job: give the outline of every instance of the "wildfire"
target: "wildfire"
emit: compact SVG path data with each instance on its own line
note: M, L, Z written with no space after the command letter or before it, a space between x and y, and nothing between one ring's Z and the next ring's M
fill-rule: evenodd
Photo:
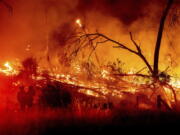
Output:
M109 76L109 72L106 70L102 70L101 75L102 73L102 77L108 79L109 78L108 74Z
M66 74L58 73L54 75L54 74L51 75L54 80L77 86L81 87L83 87L79 89L78 92L83 93L87 95L96 97L100 98L100 97L105 99L107 97L112 97L118 99L119 99L123 98L124 94L123 96L124 93L129 93L135 95L137 91L138 93L138 89L141 89L141 85L136 85L139 84L139 81L133 79L133 82L132 82L128 79L126 80L130 83L125 83L120 81L118 82L115 80L118 78L114 78L111 74L111 73L112 72L107 69L102 69L98 76L97 74L92 81L82 79L81 77L79 78L78 74L80 71L80 66L76 65L75 68L75 69L79 71L75 74ZM6 75L6 76L10 76L18 74L18 70L13 66L13 63L11 63L7 61L7 62L4 63L2 68L0 68L0 72ZM170 83L173 86L177 88L180 86L179 79L172 79ZM165 92L167 96L168 100L173 101L172 94L170 90L166 89L165 88ZM34 79L40 80L43 78L42 77L39 73L39 76ZM19 83L15 84L13 85L19 85L17 84ZM113 83L114 81L115 83L115 84ZM143 82L140 83L143 84Z
M177 88L180 88L180 78L176 79L172 78L170 82L171 85Z
M90 96L99 97L103 97L104 99L104 97L93 91L92 90L80 89L79 92L82 93L83 93Z
M5 69L1 69L0 67L0 72L3 73L8 76L10 75L14 75L18 73L18 71L14 69L10 63L11 62L7 62L5 63L4 63L3 67L4 65Z
M77 18L76 23L79 27L82 27L82 24L80 19L78 19Z

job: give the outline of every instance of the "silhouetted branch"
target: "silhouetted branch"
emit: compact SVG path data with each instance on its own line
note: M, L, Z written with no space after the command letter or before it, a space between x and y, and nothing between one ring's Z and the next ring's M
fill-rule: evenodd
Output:
M143 67L143 68L136 72L137 75L139 73L148 67Z
M123 73L125 74L122 73L120 74L114 74L112 75L119 76L135 76L140 77L151 78L151 76L142 74L134 73L136 74L131 74Z
M137 54L144 62L148 68L151 73L153 74L153 70L150 65L146 58L145 57L142 53L140 46L136 43L132 36L132 34L130 31L130 36L131 40L136 47L136 48L138 52L138 54Z
M144 62L148 68L151 73L153 74L153 70L145 57L142 53L140 46L136 43L132 36L132 34L130 31L130 38L133 43L134 46L135 44L136 50L134 50L119 42L101 33L95 32L97 33L87 34L79 36L79 39L84 39L82 38L88 37L88 38L90 37L95 40L91 40L91 42L95 41L96 43L96 44L90 53L89 58L92 54L94 50L95 51L96 48L98 44L101 44L107 42L111 42L117 45L118 46L113 46L116 48L120 48L128 51L140 57ZM103 41L98 41L95 39L100 39ZM96 38L93 38L94 37Z

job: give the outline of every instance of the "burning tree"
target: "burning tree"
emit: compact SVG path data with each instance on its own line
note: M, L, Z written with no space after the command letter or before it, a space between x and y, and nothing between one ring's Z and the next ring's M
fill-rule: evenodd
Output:
M108 36L97 31L94 33L88 33L84 25L82 24L80 19L75 20L77 24L82 30L82 32L78 33L77 34L75 42L78 47L72 52L71 56L76 56L78 52L80 52L83 48L87 48L87 47L91 48L90 54L89 55L89 59L94 51L95 55L95 56L98 63L99 63L99 59L97 56L95 51L98 45L101 44L109 42L109 43L113 43L115 48L120 48L125 50L139 57L144 63L149 72L149 75L139 74L139 72L135 74L132 75L137 76L139 76L151 78L153 80L151 85L153 85L153 89L163 89L164 92L164 87L171 90L174 96L174 102L177 103L177 100L175 91L173 87L169 84L170 78L168 74L164 72L160 72L159 67L159 58L162 38L163 36L164 26L167 19L167 17L173 5L177 1L173 0L167 0L167 3L165 8L163 12L162 13L159 23L158 33L157 36L154 52L154 58L153 67L150 63L146 58L142 51L141 46L134 40L132 32L129 32L130 37L131 41L136 49L132 49L124 44L109 37ZM129 74L120 74L123 76L129 76ZM171 106L168 102L165 106ZM163 105L164 104L166 102L162 101ZM162 102L159 100L157 100L157 102ZM151 87L150 85L147 87ZM177 19L173 20L176 21L176 20Z
M156 43L154 51L154 61L153 68L150 63L142 52L142 50L139 44L135 41L133 37L132 32L128 33L130 34L130 38L132 42L136 49L137 50L134 50L119 42L103 34L98 32L94 33L87 33L85 29L85 26L82 25L80 19L76 20L76 22L83 30L84 34L83 34L78 37L79 38L78 42L86 40L88 42L85 42L84 46L82 45L75 51L73 52L77 52L82 48L88 45L89 45L92 47L92 51L90 55L91 55L93 51L95 51L96 48L98 44L102 44L106 42L111 42L116 45L113 47L118 48L120 48L128 51L139 57L145 64L149 71L151 77L152 76L153 78L160 79L158 78L162 75L159 71L159 57L161 44L164 28L165 23L169 12L174 2L174 0L168 0L167 3L167 5L163 12L159 23L159 27L157 37ZM97 40L100 39L101 41Z

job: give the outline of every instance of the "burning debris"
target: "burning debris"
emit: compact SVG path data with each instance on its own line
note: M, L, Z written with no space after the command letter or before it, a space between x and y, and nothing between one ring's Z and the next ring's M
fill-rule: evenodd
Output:
M11 76L16 75L19 73L16 69L13 68L9 62L6 62L3 66L5 67L1 69L0 68L0 72L5 74L5 75L9 76L13 75Z
M98 71L91 81L80 76L73 74L47 74L45 75L43 71L37 70L38 66L35 60L31 58L28 58L22 62L22 69L16 70L11 67L9 63L5 63L6 69L2 69L1 72L8 77L8 76L12 78L11 86L15 87L19 90L17 100L24 111L25 106L33 106L32 101L41 106L50 106L64 107L68 105L68 104L72 104L73 98L77 98L75 96L81 93L87 96L94 97L94 100L101 100L105 102L109 101L116 105L120 104L120 109L124 103L130 102L131 106L134 104L133 108L154 109L161 106L161 103L167 109L173 109L177 105L179 98L178 91L178 87L171 85L173 82L160 81L155 83L149 78L147 79L151 82L146 82L143 75L141 81L136 79L141 77L138 76L132 77L130 72L129 75L131 76L117 76L113 70L109 70L103 69L98 74ZM29 94L27 89L25 93L23 88L28 89L32 88L36 93L35 95Z

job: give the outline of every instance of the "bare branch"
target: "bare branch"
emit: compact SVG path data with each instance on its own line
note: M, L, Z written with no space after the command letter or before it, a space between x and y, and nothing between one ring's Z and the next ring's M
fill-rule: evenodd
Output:
M130 36L131 40L135 46L138 52L138 54L137 54L144 62L148 68L151 73L152 74L153 74L153 70L146 58L142 53L140 46L137 44L133 38L132 34L130 31Z
M108 41L111 42L117 45L118 45L119 48L125 49L137 55L137 52L127 47L127 46L116 41L111 38L108 37L103 34L99 33L94 33L92 34L85 34L88 36L97 36L98 35L100 37L104 38L106 41L107 39L106 43ZM82 37L86 35L82 35L81 37Z
M151 76L142 74L138 74L137 73L133 74L114 74L112 75L119 76L136 76L148 78L151 78Z
M135 46L137 51L134 50L119 42L114 40L113 39L108 37L103 34L99 33L91 33L93 34L88 34L82 35L78 38L91 37L98 37L95 39L99 38L103 38L105 40L101 41L97 41L96 44L95 48L94 46L89 56L91 56L93 51L95 50L98 44L107 42L111 42L117 45L118 46L114 46L114 47L124 49L140 57L144 62L148 68L152 75L153 71L153 70L145 57L142 53L140 46L136 43L132 36L132 33L130 33L130 36L131 40Z
M135 46L138 52L141 53L141 51L140 47L135 41L133 38L132 33L130 31L130 36L131 40Z
M90 53L89 58L88 56L88 60L89 60L93 52L94 52L98 45L99 44L104 43L109 41L107 40L102 41L96 42L96 45L95 46Z
M142 71L148 67L144 67L137 72L135 73L137 74L141 72Z

